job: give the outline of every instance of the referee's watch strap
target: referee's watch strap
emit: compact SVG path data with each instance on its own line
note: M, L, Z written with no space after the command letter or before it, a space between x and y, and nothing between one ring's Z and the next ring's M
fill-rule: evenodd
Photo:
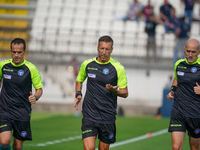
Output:
M35 95L34 95L36 99L37 102L39 99L39 97Z
M77 91L75 97L76 99L77 97L77 96L81 95L82 97L82 92L81 91Z
M116 96L118 92L118 90L117 88L115 92L113 92Z

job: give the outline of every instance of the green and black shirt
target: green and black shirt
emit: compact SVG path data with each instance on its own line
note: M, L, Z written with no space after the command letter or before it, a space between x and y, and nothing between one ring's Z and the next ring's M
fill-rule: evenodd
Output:
M110 84L114 86L119 85L119 88L125 88L127 85L127 79L124 67L118 62L111 58L110 59L109 61L105 63L101 63L97 61L97 58L92 58L94 59L89 59L85 61L81 64L80 70L76 81L79 82L84 82L87 77L87 87L86 92L83 103L82 109L83 117L89 120L99 123L109 124L114 123L116 118L115 119L117 104L117 96L113 93L107 90L105 85L110 83Z
M187 117L196 118L200 118L200 95L195 94L194 89L195 85L196 87L196 81L200 86L200 58L198 58L196 62L192 63L189 63L188 64L187 59L181 59L176 62L174 67L175 75L175 80L176 78L178 82L177 89L175 93L175 95L173 107L174 110L178 110L181 114Z
M12 59L8 59L10 60L5 60L1 62L0 63L0 79L3 79L0 97L0 115L1 115L5 116L14 120L25 121L29 121L30 119L31 109L31 105L28 99L29 95L30 97L30 92L32 92L32 84L36 90L43 87L41 76L36 66L29 62L25 60L24 61L23 63L19 65L15 65L12 61Z

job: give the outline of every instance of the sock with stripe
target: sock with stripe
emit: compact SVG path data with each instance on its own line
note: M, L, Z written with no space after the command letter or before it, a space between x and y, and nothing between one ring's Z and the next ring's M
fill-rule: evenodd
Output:
M10 150L11 148L10 143L9 145L5 147L0 144L0 150Z

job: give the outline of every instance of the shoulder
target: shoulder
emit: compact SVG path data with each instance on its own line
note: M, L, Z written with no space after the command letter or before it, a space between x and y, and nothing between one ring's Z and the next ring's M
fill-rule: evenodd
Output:
M112 58L110 58L110 63L117 69L124 69L124 67L121 63L117 61Z
M0 64L1 67L5 65L6 64L11 63L12 59L8 59L1 61Z
M26 60L25 59L25 63L24 63L30 70L31 71L37 69L37 67L32 63Z
M200 64L200 58L198 58L197 63L199 66Z
M177 66L181 63L186 61L186 59L179 59L175 64L175 66Z
M83 62L81 66L86 66L90 63L94 61L95 61L96 57L94 58L88 59Z
M2 60L0 63L0 64L4 64L11 63L12 59L5 59L7 60Z

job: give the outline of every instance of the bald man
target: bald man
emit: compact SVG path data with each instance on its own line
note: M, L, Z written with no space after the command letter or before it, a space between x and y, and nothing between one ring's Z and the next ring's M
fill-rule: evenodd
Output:
M172 144L172 150L181 150L182 148L186 131L188 132L189 139L190 145L191 150L200 150L200 85L200 58L198 58L200 51L200 45L197 39L192 38L187 41L184 48L185 54L186 59L181 59L176 62L174 68L174 79L172 85L171 90L167 96L168 100L174 99L173 107L172 108L170 122L168 131L171 132Z

